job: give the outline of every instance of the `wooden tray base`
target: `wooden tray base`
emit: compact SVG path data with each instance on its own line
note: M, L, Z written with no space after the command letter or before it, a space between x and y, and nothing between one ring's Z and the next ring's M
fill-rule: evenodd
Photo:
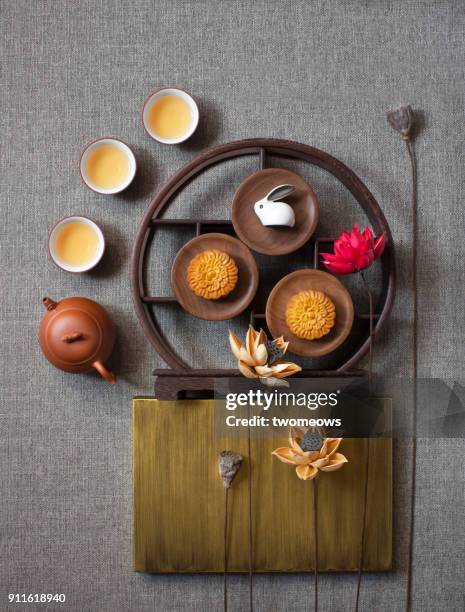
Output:
M219 438L214 431L214 402L209 400L161 401L150 398L133 399L134 546L134 567L136 571L155 573L215 573L223 571L223 529L224 491L218 475L217 457L221 450L236 450L244 456L244 463L230 492L229 572L248 572L248 485L249 461L246 437ZM253 532L253 572L313 572L312 484L298 479L293 468L278 461L270 454L276 447L288 445L285 438L252 436ZM331 473L320 473L318 477L319 571L356 571L358 563L363 502L363 481L368 444L366 439L344 439L340 449L350 461L341 470ZM364 571L390 571L392 560L392 440L385 438L370 439L369 494Z
M214 398L215 384L222 379L244 379L237 369L197 370L176 371L168 369L156 369L153 373L155 377L154 392L156 399L163 400L204 399L210 399ZM303 370L292 378L293 380L301 378L308 379L318 379L333 380L337 383L336 388L346 387L356 383L359 384L368 377L366 371L359 369L356 369L344 372L336 372L328 370Z

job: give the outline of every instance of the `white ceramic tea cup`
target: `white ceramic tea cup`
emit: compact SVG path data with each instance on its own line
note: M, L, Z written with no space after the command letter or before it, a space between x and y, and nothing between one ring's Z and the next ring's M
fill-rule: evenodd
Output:
M52 228L49 235L48 246L49 254L54 263L64 271L76 274L86 272L94 268L100 262L105 250L105 241L104 236L100 228L95 222L88 218L83 216L68 216L57 222ZM60 257L57 247L57 240L60 233L66 224L77 223L75 222L84 224L91 228L95 234L98 244L95 256L85 264L80 266L72 265Z
M135 177L137 165L135 155L129 146L122 141L115 138L101 138L88 144L81 155L80 164L80 173L83 180L88 187L94 191L101 194L108 195L116 194L121 192L128 187ZM124 181L112 188L105 188L93 182L89 175L88 168L88 163L91 156L97 149L103 145L107 145L116 147L125 154L128 160L129 168L128 174Z
M142 113L142 119L144 128L149 135L158 142L165 144L178 144L183 142L190 138L197 128L199 120L199 109L194 99L188 93L181 89L165 87L157 90L148 97L144 105ZM163 96L177 96L188 104L191 114L191 122L189 127L184 134L176 138L171 139L162 137L155 131L152 128L149 121L150 113L155 103Z

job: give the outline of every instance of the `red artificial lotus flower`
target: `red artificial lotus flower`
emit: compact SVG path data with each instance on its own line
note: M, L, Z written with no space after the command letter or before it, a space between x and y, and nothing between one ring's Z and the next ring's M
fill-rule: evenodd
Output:
M375 239L371 231L368 227L361 233L357 225L354 225L353 231L349 234L348 232L342 232L339 238L334 241L334 254L328 253L321 253L323 260L323 264L331 271L339 275L343 275L361 271L371 266L374 261L380 257L384 250L386 242L385 232Z

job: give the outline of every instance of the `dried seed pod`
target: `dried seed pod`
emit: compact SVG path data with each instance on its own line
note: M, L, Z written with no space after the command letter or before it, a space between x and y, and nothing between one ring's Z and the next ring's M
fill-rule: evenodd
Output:
M268 365L272 365L284 356L284 351L273 341L267 340L264 345L266 349L268 357Z
M386 113L388 122L389 122L393 129L400 133L402 139L409 140L411 136L413 128L413 112L409 104Z
M219 466L219 473L225 488L228 489L231 485L241 466L243 458L240 454L234 451L222 451L219 456L218 462Z
M304 435L300 441L300 445L301 449L305 452L312 451L318 451L322 448L323 442L323 438L318 432L309 430Z

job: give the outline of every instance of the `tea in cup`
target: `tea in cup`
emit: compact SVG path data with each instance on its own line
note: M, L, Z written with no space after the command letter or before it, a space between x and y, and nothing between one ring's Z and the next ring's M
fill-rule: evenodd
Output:
M68 272L77 273L85 272L95 267L103 256L105 245L104 236L98 225L88 218L80 216L70 216L61 220L52 228L49 238L49 252L52 259L59 267Z
M185 141L193 134L198 125L199 115L197 104L191 96L182 90L175 88L163 88L151 94L144 105L143 114L143 124L148 134L157 141L166 144L177 144Z
M136 161L133 152L126 144L119 140L111 138L103 138L89 144L82 155L80 165L81 176L88 187L101 194L116 194L127 188L134 178L136 170Z

